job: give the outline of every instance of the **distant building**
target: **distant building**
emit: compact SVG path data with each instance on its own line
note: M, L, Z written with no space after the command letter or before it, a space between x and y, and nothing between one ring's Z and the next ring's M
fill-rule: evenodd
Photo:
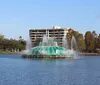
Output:
M31 41L33 45L33 46L37 43L39 43L42 39L44 35L47 35L49 37L53 37L57 42L59 46L62 46L62 41L64 34L66 35L68 31L68 28L62 28L59 26L55 26L51 29L45 29L47 28L43 29L30 29L29 32Z

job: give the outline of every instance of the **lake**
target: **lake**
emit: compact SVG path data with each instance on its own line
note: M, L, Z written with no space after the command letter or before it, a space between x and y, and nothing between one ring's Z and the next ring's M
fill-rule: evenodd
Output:
M0 85L100 85L100 56L82 56L76 59L25 59L21 58L21 55L17 55L19 54L15 55L0 55Z

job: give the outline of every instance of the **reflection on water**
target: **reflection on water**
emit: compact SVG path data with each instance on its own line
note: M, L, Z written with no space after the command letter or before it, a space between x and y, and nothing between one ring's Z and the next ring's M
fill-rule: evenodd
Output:
M28 59L24 59L19 56L21 55L0 55L0 85L100 85L100 57L81 57L78 59L33 59L35 60Z
M73 64L75 60L76 59L44 59L40 60L42 62L40 63L47 64L60 65L64 65ZM71 62L70 63L70 61L71 61Z

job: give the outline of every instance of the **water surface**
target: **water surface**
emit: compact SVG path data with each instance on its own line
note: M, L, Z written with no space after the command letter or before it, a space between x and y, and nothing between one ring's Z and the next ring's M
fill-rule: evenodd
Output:
M81 56L80 58L76 59L33 59L35 60L29 59L24 59L20 57L22 55L0 55L0 85L100 85L100 57L94 56Z

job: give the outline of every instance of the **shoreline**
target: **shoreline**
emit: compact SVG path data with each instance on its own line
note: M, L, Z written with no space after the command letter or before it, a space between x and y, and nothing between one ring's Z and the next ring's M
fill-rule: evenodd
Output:
M100 56L100 53L79 53L79 56ZM7 51L3 51L1 52L0 53L1 54L21 54L21 52L11 52Z
M100 56L100 53L79 53L79 56Z

